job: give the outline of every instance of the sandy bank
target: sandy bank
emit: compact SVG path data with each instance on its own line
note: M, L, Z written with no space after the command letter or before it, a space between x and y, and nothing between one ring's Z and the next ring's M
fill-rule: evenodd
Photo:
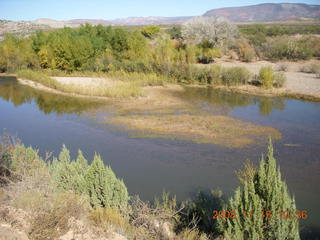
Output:
M97 96L92 96L80 94L74 93L65 92L51 88L47 87L43 85L30 80L18 78L18 82L24 85L26 85L40 90L45 91L52 93L57 94L68 96L86 98L96 99L105 100L109 100L111 99L107 97Z

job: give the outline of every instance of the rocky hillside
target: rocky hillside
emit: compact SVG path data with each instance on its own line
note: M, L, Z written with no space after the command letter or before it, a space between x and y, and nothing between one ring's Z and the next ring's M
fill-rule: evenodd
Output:
M33 22L33 23L40 24L44 24L48 25L53 28L58 28L66 26L71 27L76 27L82 24L88 23L94 25L100 24L105 25L128 25L126 26L133 25L152 25L150 24L158 25L177 24L181 24L187 20L191 18L192 17L128 17L130 18L125 18L112 20L94 19L74 19L66 21L57 21L50 19L38 19L34 21Z
M271 3L262 4L249 6L238 7L234 7L215 9L209 11L204 14L204 16L219 16L224 17L228 19L233 22L265 22L287 20L301 18L320 18L320 5L297 4L287 3L275 4Z
M35 32L36 30L43 29L45 30L50 28L50 26L42 24L39 24L27 21L23 21L19 22L4 20L0 20L0 40L3 39L4 35L7 33L11 33L17 36L26 36L31 34Z

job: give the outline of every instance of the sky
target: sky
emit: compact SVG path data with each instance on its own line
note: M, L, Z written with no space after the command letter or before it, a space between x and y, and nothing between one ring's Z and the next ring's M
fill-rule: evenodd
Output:
M131 17L137 17L160 16L168 17L179 16L195 16L204 14L207 11L216 8L238 6L252 5L262 3L279 3L283 2L315 4L320 4L320 0L284 0L280 1L256 0L173 0L113 0L28 0L0 0L0 19L13 20L34 20L40 18L49 18L57 20L84 19L113 19Z

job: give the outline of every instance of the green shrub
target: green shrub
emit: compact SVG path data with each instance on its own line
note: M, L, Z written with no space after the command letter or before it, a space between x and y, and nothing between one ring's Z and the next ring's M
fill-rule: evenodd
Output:
M286 183L282 180L280 170L277 166L276 161L273 155L273 148L271 143L270 143L266 160L262 158L257 173L252 177L244 181L243 187L236 190L234 196L230 200L226 210L233 212L237 215L231 218L218 219L219 226L220 230L223 234L225 239L235 239L239 240L248 239L258 239L262 240L271 239L286 239L299 240L299 223L296 214L296 208L294 199L289 195ZM290 212L291 216L287 218L280 214L285 211Z
M155 25L148 25L150 26L146 26L142 29L141 33L146 37L151 38L155 36L156 34L160 32L160 27Z
M14 149L12 155L12 161L10 167L11 170L16 174L20 176L26 176L36 174L36 172L40 169L45 167L45 164L43 160L39 157L38 152L31 147L26 147L23 145L17 145Z
M263 47L263 52L266 57L271 60L279 60L283 59L296 60L303 60L310 59L313 55L313 49L311 43L305 38L298 38L281 36L279 37L269 38Z
M285 74L282 72L278 72L274 74L274 81L273 85L278 88L283 87L287 79L286 78Z
M269 66L265 67L260 68L259 77L263 87L267 89L271 89L273 86L274 77L274 73L271 67Z
M234 85L246 84L249 82L251 75L249 71L244 67L230 67L232 68L228 68L222 69L221 77L223 85L229 85L227 86Z
M181 25L175 25L173 26L167 30L167 33L170 35L171 39L182 39L181 29Z
M83 156L81 151L79 151L77 159L74 161L71 160L69 150L63 145L62 151L60 153L58 159L54 158L50 166L51 167L52 175L58 187L64 190L71 190L78 194L87 194L87 189L86 185L85 176L88 166L87 160Z
M64 190L70 190L78 194L83 194L88 195L92 207L96 208L101 207L124 208L127 206L128 198L128 193L123 181L117 178L111 168L105 166L100 156L96 155L95 156L92 163L88 166L87 162L80 150L76 161L71 160L69 151L64 145L58 159L54 158L50 165L52 175L58 187Z
M122 209L126 207L129 198L127 190L122 180L117 179L114 173L110 167L105 167L103 162L100 156L95 155L93 161L89 167L87 171L85 176L86 184L91 205L95 208L102 207L118 208Z

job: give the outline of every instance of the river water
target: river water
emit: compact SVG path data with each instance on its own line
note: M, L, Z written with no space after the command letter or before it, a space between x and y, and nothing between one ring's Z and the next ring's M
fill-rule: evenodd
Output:
M40 149L40 153L51 152L56 156L64 143L75 157L77 149L81 149L86 157L91 160L95 152L99 153L119 177L123 178L131 195L138 194L143 199L150 200L164 190L169 191L177 195L178 199L185 199L191 196L200 189L221 189L228 197L239 184L234 171L240 169L246 159L250 159L253 163L258 163L262 153L266 153L266 146L261 144L253 145L243 148L228 148L211 144L200 144L187 141L159 138L132 137L128 132L117 129L100 121L102 116L108 116L113 114L107 110L112 103L80 99L52 94L33 89L19 84L13 77L0 77L0 129L10 133L21 139L24 144ZM237 118L248 122L275 127L282 133L282 140L274 142L275 156L280 166L283 178L287 182L290 193L296 197L297 209L308 211L308 219L301 221L301 227L307 239L317 239L320 235L320 132L320 103L315 103L289 99L259 97L226 92L205 88L188 88L180 97L193 102L206 111L215 114L221 114Z

